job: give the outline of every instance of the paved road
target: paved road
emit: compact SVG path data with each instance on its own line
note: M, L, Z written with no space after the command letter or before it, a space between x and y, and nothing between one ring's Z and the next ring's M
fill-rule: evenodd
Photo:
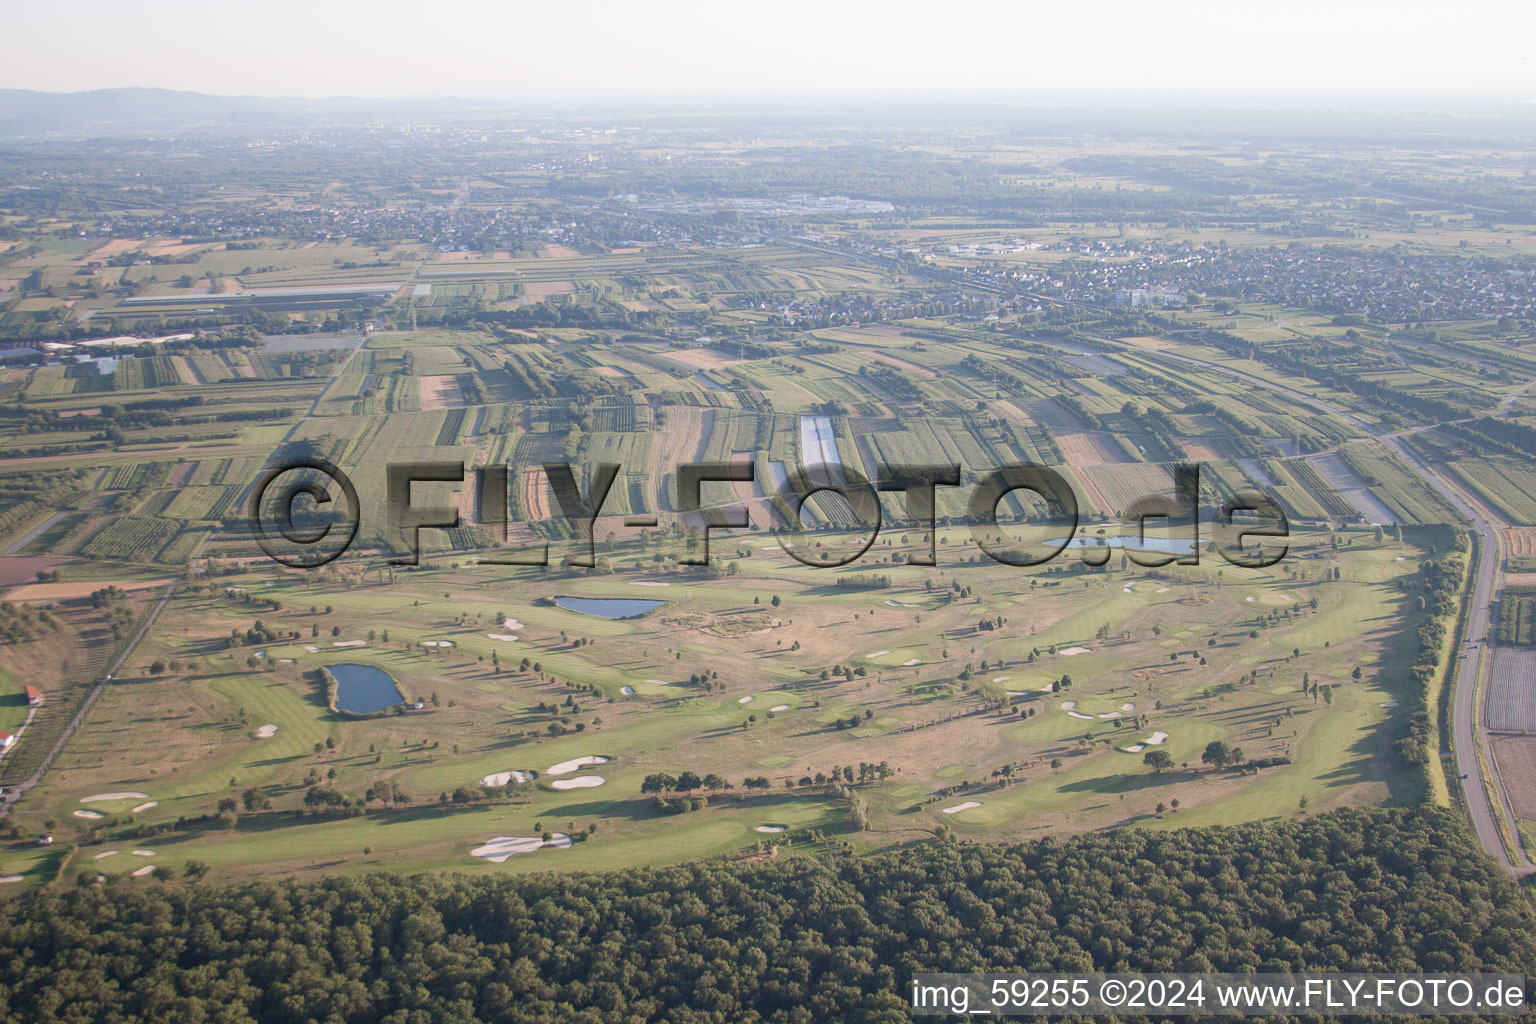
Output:
M1497 592L1497 575L1501 551L1495 519L1437 468L1424 463L1395 436L1383 432L1352 414L1315 397L1225 365L1171 352L1158 352L1159 357L1175 359L1232 377L1348 420L1399 457L1466 519L1479 538L1466 638L1478 642L1454 654L1459 660L1453 687L1452 733L1455 762L1468 812L1481 845L1507 872L1526 873L1536 869L1522 857L1519 865L1512 862L1500 835L1477 758L1477 738L1483 727L1476 707L1476 690L1485 659L1492 659L1485 638L1489 635L1491 611ZM1490 781L1504 800L1501 784L1497 778Z

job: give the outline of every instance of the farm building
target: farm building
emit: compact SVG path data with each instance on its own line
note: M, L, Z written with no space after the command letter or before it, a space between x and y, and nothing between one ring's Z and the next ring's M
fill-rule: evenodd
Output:
M29 684L24 687L28 705L33 707L40 706L43 702L42 692L35 686Z
M16 738L14 735L0 731L0 751L9 749L14 743Z

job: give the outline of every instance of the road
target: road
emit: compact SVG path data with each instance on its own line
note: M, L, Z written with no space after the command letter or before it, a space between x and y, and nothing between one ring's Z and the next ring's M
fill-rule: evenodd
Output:
M1401 459L1465 518L1479 539L1466 637L1477 642L1454 653L1458 660L1452 695L1452 745L1466 808L1481 846L1509 873L1527 873L1536 870L1522 855L1518 864L1512 861L1501 838L1478 759L1477 744L1484 730L1477 704L1477 688L1486 661L1491 661L1491 651L1484 640L1489 634L1493 602L1496 598L1501 547L1496 519L1437 468L1426 464L1394 435L1383 432L1352 414L1315 397L1219 363L1170 352L1158 352L1156 356L1181 361L1240 380L1349 421ZM1507 805L1499 779L1488 780Z

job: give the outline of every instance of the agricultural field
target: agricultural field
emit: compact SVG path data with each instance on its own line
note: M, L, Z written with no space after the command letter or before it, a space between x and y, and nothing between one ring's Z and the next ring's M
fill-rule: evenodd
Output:
M1325 810L1448 801L1440 695L1452 643L1436 586L1467 549L1464 506L1488 513L1507 571L1485 719L1505 740L1530 727L1527 649L1535 645L1536 480L1531 319L1494 305L1522 300L1529 232L1372 198L1319 205L1246 150L1208 155L1186 217L1184 175L1136 150L1096 155L1046 139L971 157L918 136L875 177L847 177L769 132L752 145L721 135L708 147L650 126L646 144L597 132L460 143L517 150L474 170L354 152L379 175L361 182L293 179L145 210L131 183L91 193L101 210L0 215L26 242L0 250L0 408L0 730L24 725L17 689L35 680L49 698L0 765L0 784L30 780L89 694L98 694L56 758L11 809L0 865L17 893L92 869L122 884L199 864L226 878L440 868L485 874L896 848L936 838L1011 840L1063 833L1300 818ZM356 537L338 560L308 571L278 564L250 519L263 471L297 463L334 465L357 492L293 497L296 534L355 518ZM1280 561L1255 569L1219 553L1233 507L1289 520ZM1048 468L1077 504L1070 524L1022 489L978 501L995 469ZM443 478L407 486L420 530L390 505L389 466L439 464ZM836 461L829 479L885 484L865 503L858 489L794 495L803 465ZM1198 465L1197 536L1169 513L1177 465ZM936 469L932 520L891 467ZM686 507L684 466L710 464L697 508ZM369 688L383 704L359 712L342 693ZM968 209L950 191L962 180L988 197ZM1056 559L1031 567L1007 564L1059 543ZM1427 481L1442 466L1458 500Z

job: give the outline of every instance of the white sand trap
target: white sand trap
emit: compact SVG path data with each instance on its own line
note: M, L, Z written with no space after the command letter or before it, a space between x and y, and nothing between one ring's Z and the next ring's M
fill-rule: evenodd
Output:
M1038 692L1043 693L1051 693L1056 691L1053 686L1049 684L1041 687Z
M1399 706L1399 701L1389 701L1383 702L1380 706L1384 708L1394 708Z
M1123 748L1123 751L1129 753L1138 753L1145 750L1145 745L1140 743L1136 743Z
M531 781L529 775L516 769L487 775L479 780L480 785L486 787L502 787L513 781L520 783Z
M568 774L588 765L598 765L609 762L609 758L604 756L586 755L556 764L548 768L547 775L559 775Z
M1124 712L1129 712L1135 710L1135 703L1127 702L1120 705L1120 710Z
M519 636L515 634L498 633L486 634L490 639L507 642L514 642L518 640Z
M887 655L891 653L889 650L879 650L881 651L871 652L866 655L867 658L874 658Z
M972 800L942 809L942 813L948 814L952 814L969 809L982 806L981 802Z
M573 778L557 780L551 783L552 788L559 790L566 790L592 788L603 785L605 780L602 776L592 775L584 775Z
M259 659L264 659L267 655L267 651L257 651L254 656Z
M151 850L137 849L130 852L133 856L144 857L152 857L156 856L156 852Z
M765 824L756 827L755 831L762 833L781 833L787 831L787 826L779 824Z
M1003 676L994 677L992 681L995 683L1005 682L1011 680L1012 676L1010 675L1001 675Z
M1404 556L1397 556L1394 561L1401 562L1407 560Z
M1068 711L1077 707L1077 702L1074 700L1066 700L1061 703L1061 708Z
M17 874L8 874L6 875L0 875L0 884L18 883L24 880L24 876Z
M900 602L893 600L887 600L886 603L890 606L907 608L920 607L920 605L916 604Z
M102 813L92 810L74 810L72 813L74 817L91 820L100 819L104 816Z
M1090 653L1091 649L1079 646L1073 646L1058 651L1062 656L1074 656L1086 653Z
M1146 739L1145 743L1149 745L1161 745L1170 737L1169 733L1161 731L1155 731L1152 736Z
M269 738L276 734L277 729L277 725L268 723L258 728L255 733L256 738Z
M283 664L292 664L295 660L291 658L277 658L278 663Z
M134 791L127 791L123 792L117 792L98 794L82 798L79 803L107 802L121 800L141 800L148 799L148 794Z
M621 694L626 695L632 695L636 692L633 687L628 685L621 686Z
M570 837L563 833L555 833L547 843L540 837L498 837L471 851L471 856L480 857L495 863L502 863L514 855L532 852L547 846L558 848L568 848L571 844Z
M656 679L647 679L646 682L655 685L667 686L668 685L675 685L674 683L667 681Z
M444 640L436 641L423 641L421 646L428 647L441 647L445 648L455 646L454 641Z
M1025 691L1010 690L1006 692L1009 698L1026 697L1033 695L1033 691Z
M149 801L144 803L137 805L131 809L131 813L140 813L158 806L158 801Z
M786 704L774 705L769 710L772 712L781 712L791 709L791 705Z
M137 869L130 874L135 877L141 877L151 874L156 871L156 865L147 865L138 869Z
M514 618L505 618L502 623L503 627L510 630L518 630L526 628L525 624Z
M311 645L305 645L304 649L310 653L318 653L321 649L317 646Z
M1094 716L1093 715L1080 712L1074 710L1067 712L1070 717L1082 720L1093 720Z
M902 667L910 667L920 665L923 663L921 659L913 658L902 663Z
M669 587L673 584L669 582L655 581L630 581L630 585L649 587Z
M94 857L95 860L101 860L116 855L121 851L115 850L109 850L96 854Z
M1103 719L1117 719L1122 718L1124 713L1120 711L1111 711L1113 712L1101 713L1097 717Z
M1168 592L1170 588L1166 587L1160 587L1154 592L1159 594Z
M1250 602L1254 602L1258 599L1254 596L1249 596L1245 598L1245 601Z
M744 696L738 699L738 704L745 704L750 702L756 699L751 695L747 695L749 696Z
M1288 593L1280 594L1279 596L1281 600L1295 601L1294 596Z
M348 640L344 641L333 641L333 647L341 648L345 648L365 646L368 641L362 640Z

